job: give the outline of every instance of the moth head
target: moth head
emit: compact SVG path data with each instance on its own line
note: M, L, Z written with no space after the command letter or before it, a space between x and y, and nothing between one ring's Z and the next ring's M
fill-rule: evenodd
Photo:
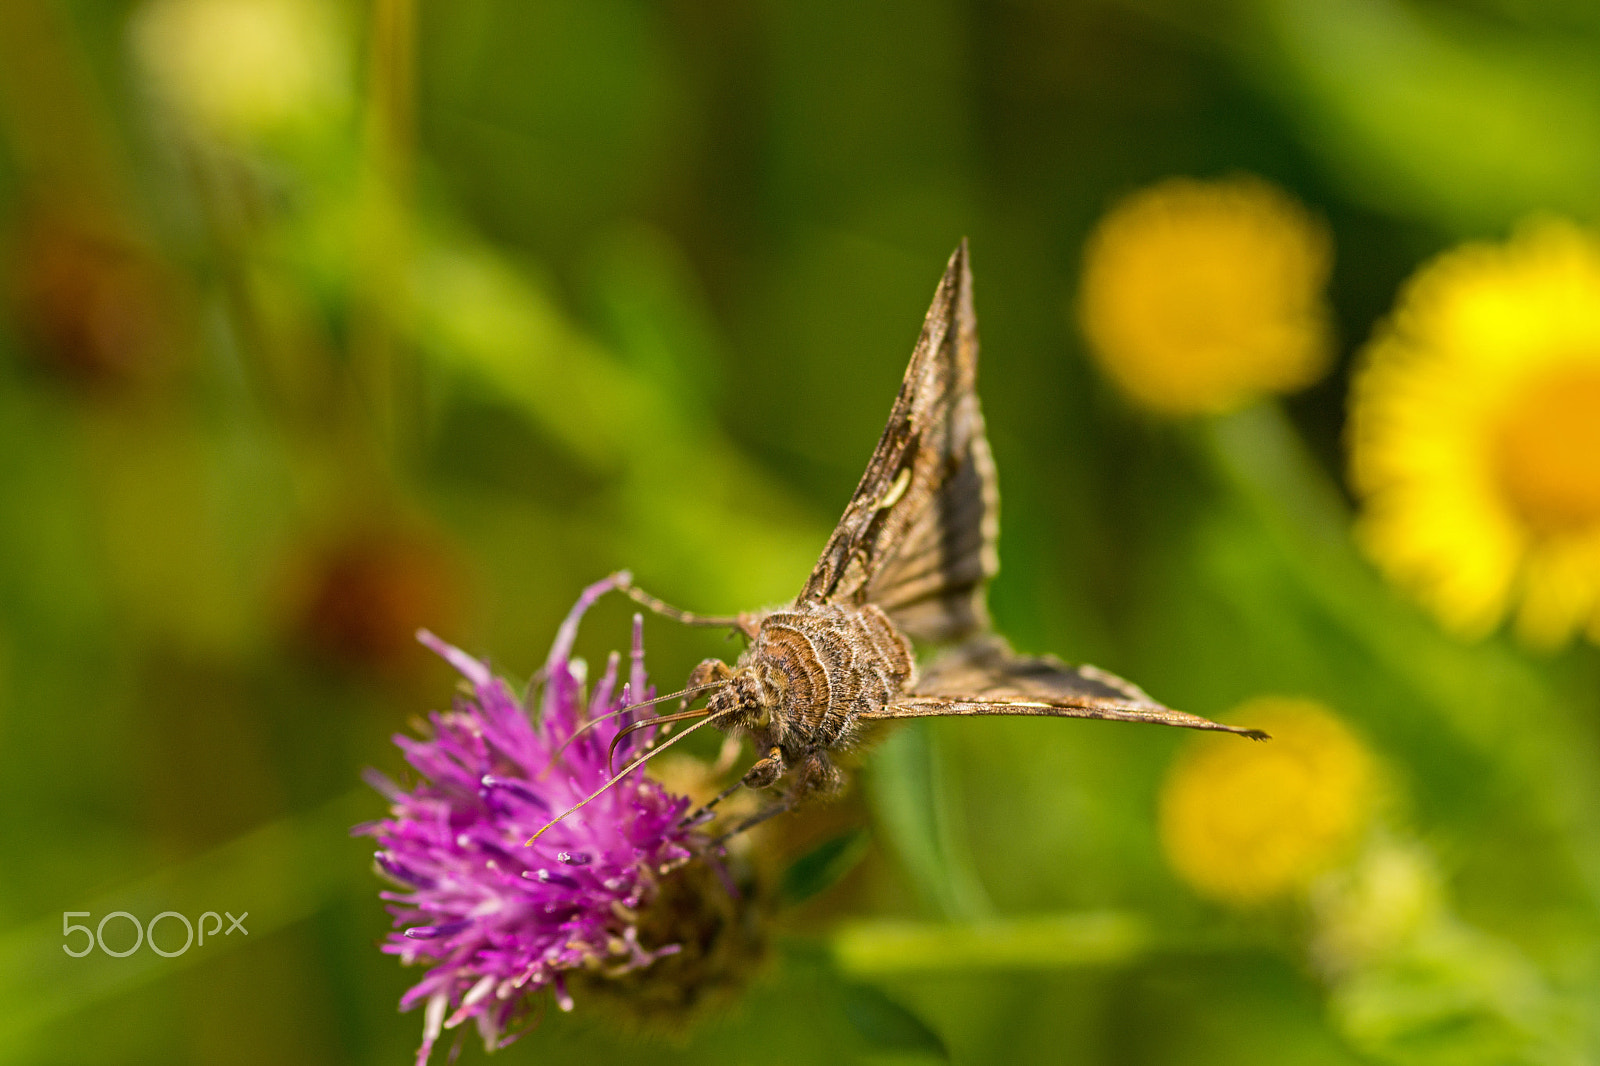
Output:
M741 666L735 669L718 662L727 679L727 683L711 692L707 699L706 709L723 723L722 728L737 726L752 729L764 728L770 721L772 709L778 701L769 681L761 677L753 666Z

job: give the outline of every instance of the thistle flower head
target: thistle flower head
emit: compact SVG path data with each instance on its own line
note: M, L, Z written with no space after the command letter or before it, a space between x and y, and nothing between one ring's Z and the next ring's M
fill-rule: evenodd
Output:
M420 638L461 672L472 695L457 698L451 711L431 714L431 735L424 739L394 738L422 780L407 790L375 774L373 782L392 802L390 817L355 830L378 839L377 866L401 890L384 892L396 924L382 950L430 969L401 999L402 1010L425 1004L424 1038L417 1059L424 1064L442 1030L473 1020L490 1050L512 1041L549 988L561 1010L573 1008L568 979L636 986L659 959L699 959L693 973L673 975L705 990L727 984L728 963L756 941L743 902L705 834L683 822L689 802L637 770L525 846L532 834L609 780L608 748L636 711L616 716L573 736L585 722L650 697L637 617L628 679L619 685L619 658L615 653L586 701L583 663L570 655L583 611L618 581L613 577L586 589L560 629L536 686L537 714L531 716L509 685L477 660L424 632ZM618 760L640 753L645 734L635 731L618 747Z

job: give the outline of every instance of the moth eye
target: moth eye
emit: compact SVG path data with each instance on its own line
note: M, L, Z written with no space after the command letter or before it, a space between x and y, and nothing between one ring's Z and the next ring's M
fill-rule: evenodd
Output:
M904 494L908 488L911 476L911 470L908 466L900 470L877 506L879 510L891 508Z

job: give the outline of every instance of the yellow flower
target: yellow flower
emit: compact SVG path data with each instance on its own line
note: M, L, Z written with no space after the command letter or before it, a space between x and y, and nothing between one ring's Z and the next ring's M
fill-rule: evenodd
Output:
M154 0L140 11L133 27L133 43L144 70L162 96L189 119L220 135L251 135L265 133L334 111L347 93L344 47L331 7L315 0Z
M1160 798L1160 832L1165 855L1176 872L1201 893L1232 904L1258 904L1305 888L1315 876L1345 856L1369 822L1377 774L1371 754L1331 712L1311 701L1264 697L1241 706L1231 717L1265 729L1273 738L1261 744L1216 743L1212 737L1193 744L1169 771Z
M1079 302L1080 321L1092 353L1112 380L1139 404L1166 414L1217 413L1241 406L1262 395L1297 390L1320 378L1332 355L1330 313L1322 295L1333 257L1327 229L1283 192L1257 178L1241 176L1213 183L1176 177L1135 193L1111 209L1087 242Z
M1600 643L1600 240L1570 224L1549 220L1526 227L1504 245L1468 244L1446 253L1420 270L1403 291L1396 310L1364 353L1352 387L1349 439L1352 483L1364 503L1357 533L1369 553L1391 579L1410 590L1452 631L1475 637L1496 627L1515 603L1517 628L1524 639L1539 646L1557 646L1581 628Z

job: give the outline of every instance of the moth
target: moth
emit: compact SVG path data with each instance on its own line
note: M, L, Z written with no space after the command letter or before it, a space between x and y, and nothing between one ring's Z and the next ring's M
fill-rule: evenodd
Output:
M671 744L708 723L751 740L759 758L729 790L785 785L782 801L743 825L840 790L844 780L835 756L862 746L886 722L938 716L1027 715L1114 720L1228 732L1259 741L1268 734L1167 708L1128 681L1088 665L1070 666L1053 657L1018 655L991 629L985 589L998 570L998 480L976 389L978 338L966 241L949 258L880 440L853 495L800 593L788 608L722 617L701 616L666 605L619 575L619 587L654 612L687 624L729 628L745 635L748 647L732 666L716 658L698 664L681 696L707 695L705 708L635 722L630 729L696 717L703 719L671 740ZM954 645L919 670L912 641ZM666 746L662 745L632 761L613 782Z

